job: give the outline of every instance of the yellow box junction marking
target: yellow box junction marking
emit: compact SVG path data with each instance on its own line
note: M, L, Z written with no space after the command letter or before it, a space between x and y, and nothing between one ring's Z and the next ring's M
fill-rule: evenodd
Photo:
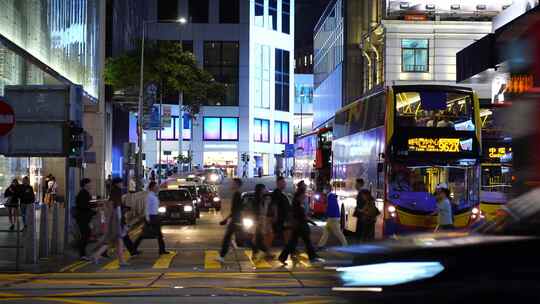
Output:
M172 261L177 254L177 252L171 251L169 254L161 255L160 256L153 266L154 269L165 269L169 268Z
M206 250L205 253L205 269L221 269L221 263L215 260L219 257L219 255L218 251L212 250Z
M103 270L115 270L119 269L119 260L117 257L116 259L109 263L105 265L102 269ZM125 261L128 261L131 256L127 250L124 250L123 255Z
M252 258L252 251L250 250L245 250L244 252L254 267L257 268L261 269L262 268L272 268L272 266L270 263L263 259L259 259L255 260Z

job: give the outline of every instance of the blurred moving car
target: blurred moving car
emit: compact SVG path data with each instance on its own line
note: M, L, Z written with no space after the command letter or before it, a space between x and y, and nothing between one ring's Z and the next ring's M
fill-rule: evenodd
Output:
M197 214L196 199L195 201L189 191L185 189L167 189L165 190L160 190L159 194L160 206L158 210L161 218L164 222L187 222L192 225L196 224Z
M201 175L206 183L213 184L220 184L222 183L224 179L224 175L222 170L217 168L206 168L208 169L204 169Z
M191 182L186 182L184 183L180 183L178 186L179 189L184 189L190 192L190 193L192 197L195 202L197 208L196 212L197 218L200 218L200 212L202 199L199 190L199 185L195 183Z
M540 190L535 190L507 203L494 221L488 221L471 232L447 232L406 236L380 242L337 248L338 252L352 255L351 264L336 268L343 284L333 289L350 299L378 303L420 303L427 299L434 303L472 303L478 301L482 303L507 303L508 301L538 303L540 296L537 289L540 284L540 263L536 249L540 244Z
M200 195L201 200L201 204L200 205L201 209L208 209L213 208L217 211L221 211L221 199L218 194L217 188L213 185L203 184L198 187L198 191Z

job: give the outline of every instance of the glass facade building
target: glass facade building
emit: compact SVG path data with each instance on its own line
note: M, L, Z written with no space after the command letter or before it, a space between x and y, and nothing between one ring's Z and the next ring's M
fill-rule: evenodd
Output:
M70 84L82 85L87 96L94 100L99 99L101 58L100 53L101 42L99 38L102 30L100 13L101 1L97 0L0 0L0 95L4 95L4 87L8 85L47 85ZM43 159L37 158L13 158L0 156L0 194L14 177L20 180L23 175L29 175L35 190L39 189Z

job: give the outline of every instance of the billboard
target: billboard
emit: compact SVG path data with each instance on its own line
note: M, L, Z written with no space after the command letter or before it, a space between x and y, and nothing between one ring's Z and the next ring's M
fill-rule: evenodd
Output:
M388 17L401 17L406 18L415 15L438 15L443 17L460 18L458 17L471 18L481 18L497 16L500 12L510 7L516 1L510 0L455 0L451 1L445 0L412 0L408 1L396 0L386 0L386 13Z

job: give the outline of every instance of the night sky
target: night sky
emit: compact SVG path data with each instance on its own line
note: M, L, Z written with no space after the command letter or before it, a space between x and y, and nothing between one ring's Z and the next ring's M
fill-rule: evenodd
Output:
M296 8L295 15L295 48L312 48L313 44L313 29L327 4L333 0L295 0Z

